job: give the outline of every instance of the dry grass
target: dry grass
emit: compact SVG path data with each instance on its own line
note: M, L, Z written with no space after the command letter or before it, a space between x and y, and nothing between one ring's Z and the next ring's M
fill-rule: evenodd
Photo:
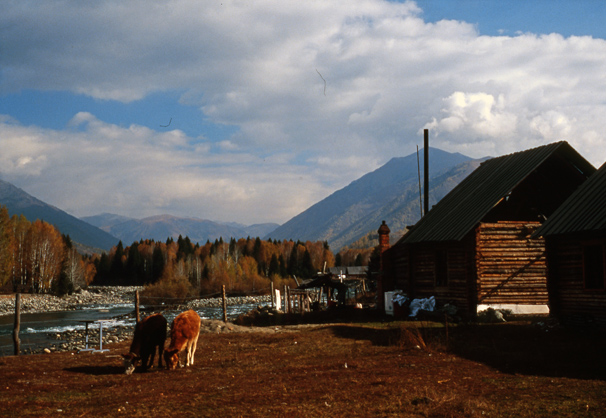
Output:
M194 366L173 371L153 369L147 373L123 374L119 354L128 348L126 343L111 347L111 353L84 354L62 353L0 358L0 402L3 406L3 416L13 417L53 415L63 416L140 417L156 416L201 417L266 417L271 416L314 417L600 417L606 414L606 370L604 366L605 340L598 334L566 330L546 332L524 324L503 324L487 326L450 328L447 340L444 327L439 324L399 323L357 323L291 327L285 328L266 327L245 333L210 333L201 335Z

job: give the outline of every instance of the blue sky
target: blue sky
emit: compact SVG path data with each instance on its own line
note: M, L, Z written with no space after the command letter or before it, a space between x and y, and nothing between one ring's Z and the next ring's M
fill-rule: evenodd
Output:
M305 2L266 0L251 2L223 1L103 1L88 3L67 0L4 2L0 8L0 178L74 215L87 216L107 212L139 218L163 213L245 224L286 221L352 181L386 163L391 157L409 155L422 143L422 128L430 128L431 146L473 157L497 156L565 139L597 167L606 160L606 28L606 3L599 1L454 1L424 0L403 3L378 0Z
M557 33L567 37L573 35L606 38L606 28L603 23L606 15L606 2L598 0L582 0L578 1L562 0L506 0L502 1L488 0L421 0L416 2L423 11L423 18L429 22L434 22L444 19L451 19L463 21L476 25L480 34L491 36L505 35L512 36L520 32L529 32L537 34Z

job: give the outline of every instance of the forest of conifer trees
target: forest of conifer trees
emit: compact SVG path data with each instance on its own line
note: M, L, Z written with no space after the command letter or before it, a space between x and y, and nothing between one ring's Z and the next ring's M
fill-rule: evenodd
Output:
M164 242L141 240L126 247L121 242L107 253L82 255L75 250L69 236L62 236L54 226L39 220L31 223L22 216L9 217L6 207L0 205L0 286L4 291L65 294L90 285L113 286L146 286L149 291L158 294L165 293L180 296L202 296L216 294L224 286L229 294L252 294L269 292L271 282L275 286L296 285L296 279L307 279L328 268L335 266L367 265L373 250L345 249L335 256L326 242L314 242L263 240L259 238L231 239L227 242L220 239L200 245L180 236L176 241L170 237Z

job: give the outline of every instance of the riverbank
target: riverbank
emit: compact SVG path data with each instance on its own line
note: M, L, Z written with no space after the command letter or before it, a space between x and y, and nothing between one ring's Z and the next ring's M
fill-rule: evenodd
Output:
M43 295L21 294L21 314L43 314L49 312L88 310L94 308L103 310L118 306L127 307L132 306L132 312L115 319L106 323L103 330L103 345L119 343L132 340L134 326L134 311L135 291L143 289L140 287L91 287L74 294L63 297L59 297L51 295ZM81 323L78 328L61 332L47 333L45 343L29 344L23 344L21 351L24 354L36 354L69 351L77 351L85 348L86 334ZM209 308L221 309L223 302L222 298L194 299L182 306L171 308L171 312L192 309L200 311ZM248 327L239 327L231 323L212 319L204 319L201 332L246 332ZM228 306L255 305L267 305L271 303L270 296L253 296L231 297L225 298ZM5 316L13 315L15 308L15 295L0 295L0 315ZM89 330L89 347L99 348L99 331L98 326L92 324ZM148 315L143 305L141 316ZM22 340L27 337L22 328Z
M134 306L135 292L143 287L95 287L91 286L87 289L73 294L60 297L47 294L21 294L21 313L39 313L61 311L71 311L81 309L93 305L102 306L106 306L130 304ZM11 295L0 295L0 315L10 315L14 314L15 308L15 294Z
M130 286L99 287L91 286L84 290L61 298L53 295L21 294L21 313L37 313L61 311L71 311L93 306L110 306L132 304L134 309L135 291L144 289L140 287ZM226 302L228 306L246 304L258 304L262 305L272 303L269 294L260 296L249 296L227 297ZM190 309L222 307L222 297L190 300L183 308ZM0 315L13 315L15 308L15 295L0 295Z

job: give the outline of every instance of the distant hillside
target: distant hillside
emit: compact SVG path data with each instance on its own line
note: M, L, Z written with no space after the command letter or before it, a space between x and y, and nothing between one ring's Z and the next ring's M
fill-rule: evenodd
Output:
M394 158L378 169L365 175L319 202L270 233L265 238L279 239L320 240L327 241L334 252L341 248L358 240L372 231L376 231L384 219L394 234L404 230L406 226L414 224L420 218L419 177L416 152L406 157ZM475 160L458 153L450 153L433 148L429 148L430 177L429 197L430 206L436 203L479 165L480 160ZM423 179L423 167L421 167L421 179ZM421 165L423 160L421 151Z
M104 231L77 218L55 207L43 202L28 194L21 189L7 182L0 180L0 204L7 207L10 215L24 215L28 220L32 222L39 219L55 226L62 234L69 235L74 242L93 249L108 250L118 243L118 239Z
M280 225L271 223L247 226L235 223L221 223L195 218L184 218L168 215L162 215L139 219L128 218L106 213L105 214L82 218L83 220L92 224L117 237L126 245L142 239L152 239L156 241L166 241L169 237L177 240L178 236L187 237L194 243L204 244L207 240L212 241L221 238L226 241L232 238L262 237Z

